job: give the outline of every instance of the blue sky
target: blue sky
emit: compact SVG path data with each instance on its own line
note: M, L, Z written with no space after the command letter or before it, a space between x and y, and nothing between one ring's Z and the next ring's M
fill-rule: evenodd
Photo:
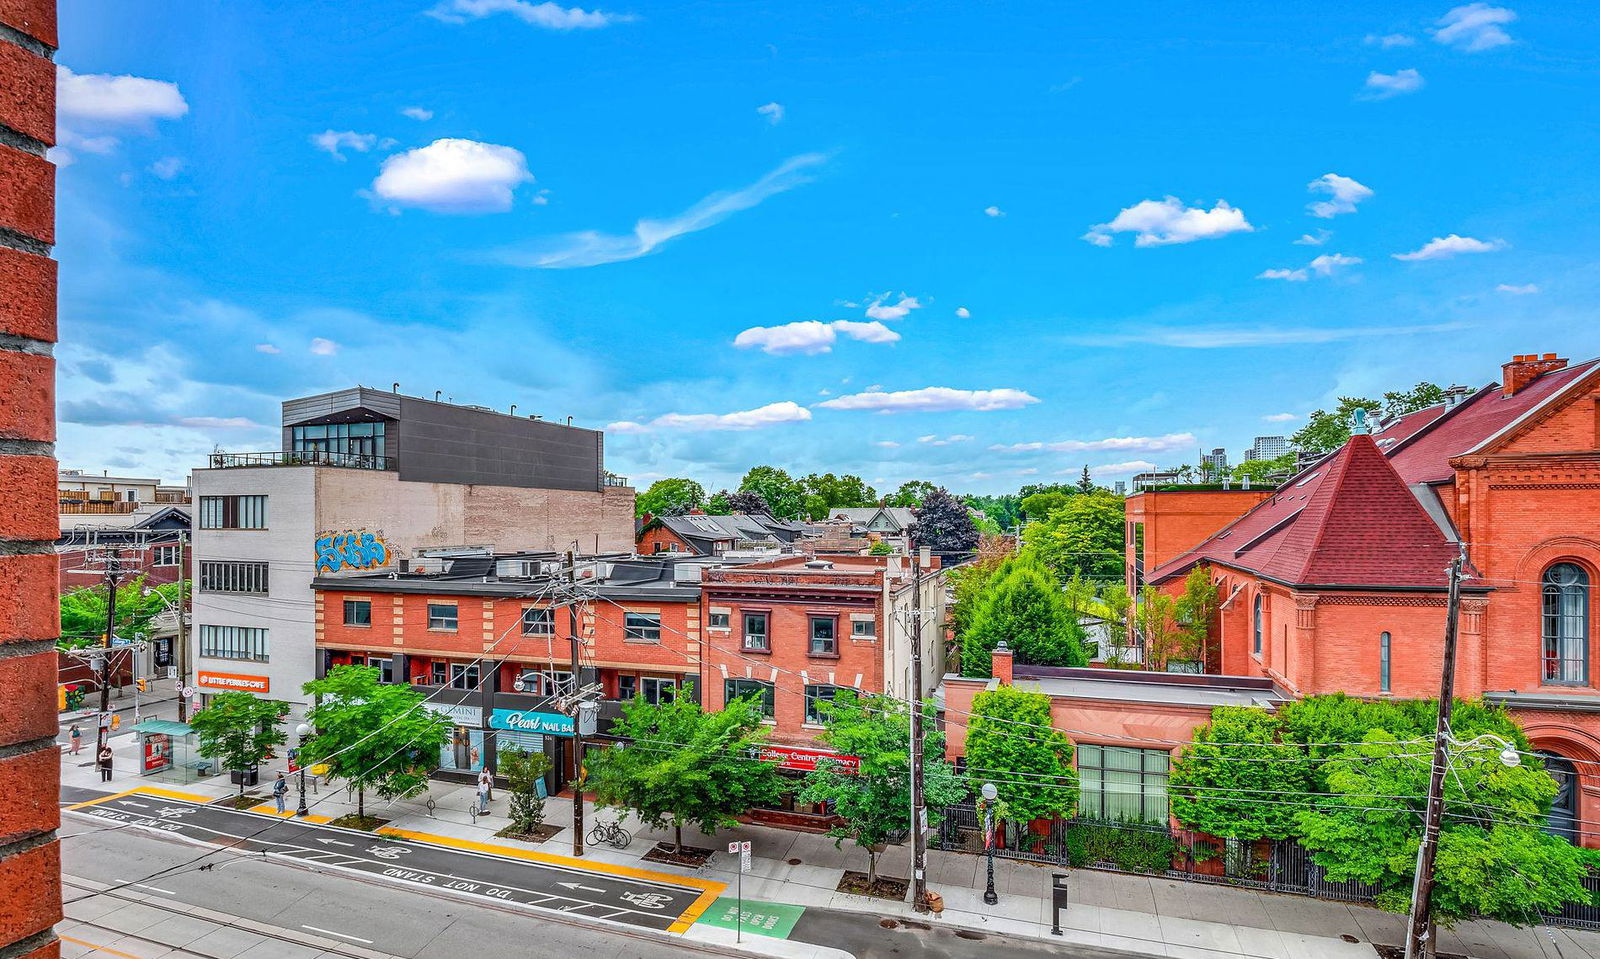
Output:
M883 490L917 477L969 492L999 492L1092 469L1106 482L1222 444L1237 456L1256 434L1288 432L1333 397L1434 381L1484 384L1513 352L1600 353L1595 94L1600 88L1600 26L1587 4L1307 4L626 3L583 9L514 0L276 5L63 1L60 70L61 454L63 465L179 478L213 449L275 449L279 400L360 383L607 427L607 466L636 480L690 474L715 490L757 463L859 474Z

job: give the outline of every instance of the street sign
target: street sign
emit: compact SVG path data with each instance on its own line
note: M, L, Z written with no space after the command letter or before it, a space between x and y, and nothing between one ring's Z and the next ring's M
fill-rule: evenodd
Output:
M112 725L114 715L111 711L99 712L99 721L98 725L102 728L109 729Z
M748 841L739 842L740 866L740 873L749 872L751 868L751 861L752 843Z
M729 854L738 854L740 844L736 841L728 842L728 848L727 850Z
M191 699L196 696L197 692L196 688L192 686L187 686L182 688L180 692L183 697Z

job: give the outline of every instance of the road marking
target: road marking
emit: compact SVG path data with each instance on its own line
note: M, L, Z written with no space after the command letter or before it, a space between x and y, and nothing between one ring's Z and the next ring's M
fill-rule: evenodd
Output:
M64 934L58 934L58 938L90 949L95 952L121 957L125 959L140 959L131 953L124 952L102 945L96 944Z
M176 896L174 892L140 882L131 882L123 879L123 883L150 890L170 896Z
M323 844L333 844L353 848L354 844L344 842L330 838L321 838L319 837L314 840Z
M317 927L303 924L301 928L316 932L331 935L365 944L373 944L373 940L363 938Z
M586 886L576 882L559 882L557 884L565 888L576 890L582 890L600 893L605 893L606 889Z

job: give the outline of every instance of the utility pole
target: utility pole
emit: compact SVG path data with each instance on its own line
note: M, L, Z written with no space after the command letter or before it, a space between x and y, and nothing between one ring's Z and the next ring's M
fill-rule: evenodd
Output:
M913 900L915 912L928 912L926 882L926 837L923 826L926 816L924 801L923 721L922 626L925 613L923 606L923 577L930 553L929 547L921 547L913 557L916 567L914 582L915 591L912 628L910 741L911 789L913 852Z
M185 548L188 536L187 531L180 531L178 541L179 587L177 609L177 625L175 657L179 697L177 714L179 722L186 723L188 718L188 697L182 693L188 687L189 669L186 622L187 595L189 591ZM303 790L303 776L302 772L302 794Z
M1443 810L1443 788L1448 759L1448 749L1456 656L1460 595L1465 549L1464 543L1449 570L1449 586L1441 684L1430 780L1424 817L1424 832L1419 846L1404 959L1422 959L1436 955L1435 929L1432 916L1431 901L1434 884L1434 869Z
M576 695L581 683L580 662L580 644L577 601L577 581L576 552L569 549L566 553L567 574L571 593L567 598L571 655L571 671L574 695L572 711L573 725L574 776L573 797L573 856L580 857L584 855L583 740L580 725L581 711L580 707L581 701Z
M106 566L106 581L108 596L106 628L102 641L100 672L100 704L97 728L96 764L100 763L100 754L106 745L109 732L109 723L107 716L110 710L111 663L112 642L115 626L117 588L120 577L120 549L111 547Z

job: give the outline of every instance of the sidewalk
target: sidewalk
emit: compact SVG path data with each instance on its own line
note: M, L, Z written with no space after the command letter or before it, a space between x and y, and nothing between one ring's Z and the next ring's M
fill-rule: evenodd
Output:
M1404 918L1365 906L1153 877L1071 869L1071 906L1062 913L1063 937L1050 935L1049 892L1053 868L996 859L997 906L983 904L984 859L961 853L929 851L929 888L942 894L947 908L939 919L917 914L915 919L987 931L1191 959L1250 957L1257 959L1372 959L1374 942L1398 946L1403 940ZM738 859L723 852L729 840L750 840L753 845L752 868L742 881L747 910L763 902L822 907L906 918L916 915L909 905L836 892L844 869L866 871L867 855L847 841L840 849L827 837L758 826L739 826L711 837L685 830L687 844L719 850L707 865L697 870L640 861L658 840L671 841L671 834L646 830L630 819L623 824L635 835L628 849L586 847L586 860L714 879L728 884L730 900L737 879ZM491 816L473 822L467 809L475 797L473 787L435 782L426 798L390 805L368 798L367 813L391 820L388 827L524 851L571 855L571 800L555 797L546 801L546 822L564 827L557 837L537 845L494 837L505 824L505 792L497 790ZM1600 933L1549 927L1519 929L1497 923L1475 922L1442 931L1440 949L1480 959L1600 959ZM101 786L96 770L63 761L62 783L99 789L163 784L158 779L128 774L137 762L132 736L113 737L118 772L112 784ZM342 789L307 796L314 815L336 817L355 810ZM879 873L900 878L910 876L910 847L902 844L880 856ZM184 784L185 791L221 796L237 792L222 776ZM686 935L720 944L728 931L698 924ZM758 938L772 953L799 956L803 951ZM263 768L257 793L266 796L277 769ZM586 829L598 816L591 805L585 809ZM431 816L423 803L430 796L436 804ZM292 789L288 806L292 811L298 798Z

